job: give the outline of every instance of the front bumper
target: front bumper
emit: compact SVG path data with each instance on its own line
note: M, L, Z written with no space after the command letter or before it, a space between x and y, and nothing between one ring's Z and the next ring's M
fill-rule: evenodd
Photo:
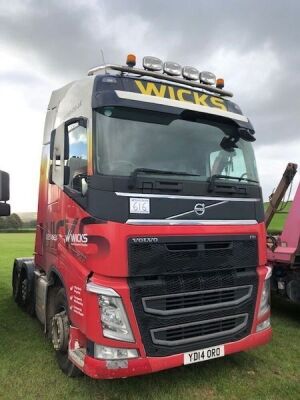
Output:
M104 379L123 378L151 373L184 365L184 356L183 353L164 357L141 357L129 360L125 364L127 365L125 368L124 363L120 363L123 367L116 368L116 365L108 367L109 361L96 359L86 355L84 359L84 364L82 369L85 374L93 378L100 379ZM244 338L238 341L225 344L225 355L227 355L246 350L262 345L266 344L271 340L272 334L272 328L265 329L267 330L251 334Z

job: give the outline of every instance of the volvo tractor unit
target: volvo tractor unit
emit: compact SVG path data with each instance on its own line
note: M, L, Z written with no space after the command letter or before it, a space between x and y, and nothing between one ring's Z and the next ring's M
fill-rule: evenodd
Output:
M271 272L266 259L266 236L262 195L258 179L252 143L255 139L253 126L237 105L228 99L232 94L224 90L224 81L211 73L150 57L143 57L143 67L136 68L134 55L129 55L125 66L111 64L93 68L85 78L73 82L52 93L45 121L35 248L34 258L15 259L13 270L13 294L16 302L41 322L54 347L60 368L70 377L82 372L94 378L118 378L144 374L224 356L265 344L271 339L269 295L269 281Z

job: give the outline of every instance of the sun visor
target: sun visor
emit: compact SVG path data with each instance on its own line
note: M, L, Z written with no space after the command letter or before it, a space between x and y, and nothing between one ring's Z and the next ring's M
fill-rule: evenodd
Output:
M213 119L234 120L239 127L253 130L253 127L248 118L243 115L241 109L234 103L219 96L209 94L207 92L195 90L187 86L180 86L162 82L112 76L102 76L95 80L92 107L97 108L108 105L140 108L171 113L179 115L185 110L204 114Z

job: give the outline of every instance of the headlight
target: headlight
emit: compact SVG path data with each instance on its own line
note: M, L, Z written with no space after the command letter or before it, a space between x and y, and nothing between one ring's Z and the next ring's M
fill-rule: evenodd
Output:
M109 360L116 360L129 359L136 358L138 357L138 353L136 349L115 348L106 346L98 345L100 344L95 344L94 347L94 354L95 358Z
M269 311L270 307L270 297L271 283L270 279L271 277L272 271L270 267L268 267L268 271L266 276L262 292L258 317L260 317Z
M98 294L100 313L103 331L103 336L114 339L124 341L130 342L134 342L134 338L126 312L124 308L122 300L117 292L113 289L108 287L102 286L92 282L88 282L86 286L86 291Z
M132 332L123 304L122 299L118 297L114 297L105 295L99 295L99 301L100 309L103 332L103 336L114 339L130 342L134 342L134 338Z

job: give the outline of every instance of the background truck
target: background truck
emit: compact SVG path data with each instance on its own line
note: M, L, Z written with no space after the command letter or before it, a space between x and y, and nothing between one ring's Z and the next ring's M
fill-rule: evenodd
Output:
M13 270L13 291L16 302L31 314L35 314L52 340L60 368L71 377L82 371L93 378L113 378L139 375L223 356L267 343L271 338L269 294L271 269L267 265L263 201L251 142L255 140L253 127L237 105L227 98L233 95L223 89L224 81L211 73L150 57L143 57L143 68L135 68L135 57L129 54L126 66L108 64L90 70L87 77L71 83L52 93L45 122L41 168L37 227L34 258L15 259Z
M9 191L9 176L8 172L0 171L0 216L9 216L10 214L10 205L6 203L9 199L10 194Z
M300 184L296 191L295 196L284 224L282 232L278 235L268 235L268 244L267 255L269 263L273 266L272 287L281 295L296 303L300 304L300 212ZM274 192L270 197L270 203L266 213L266 226L269 226L275 213L282 208L282 201L289 187L290 189L297 170L297 164L289 163L278 186Z

